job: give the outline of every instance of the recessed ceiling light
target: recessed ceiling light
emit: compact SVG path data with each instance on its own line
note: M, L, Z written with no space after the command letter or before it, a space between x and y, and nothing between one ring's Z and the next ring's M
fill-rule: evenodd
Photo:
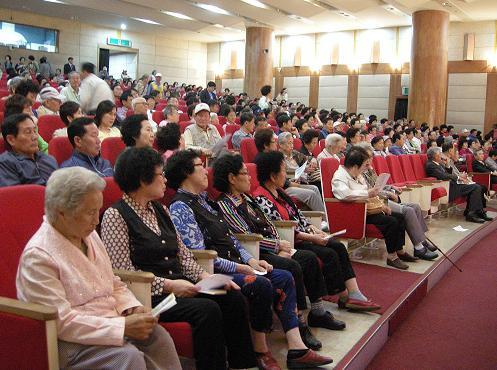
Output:
M66 4L62 1L58 0L43 0L46 2L61 4Z
M214 5L199 3L196 4L196 5L201 8L205 10L219 14L228 15L230 15L230 13L223 9Z
M121 31L122 30L126 30L127 27L126 24L122 23L120 26Z
M268 7L263 3L257 0L240 0L245 3L259 8L268 9Z
M188 20L194 20L194 19L188 16L181 13L168 11L162 10L161 9L161 13L174 17L181 19Z
M157 25L161 25L161 24L152 20L140 18L132 17L132 19L145 23L150 24Z
M312 24L315 23L311 20L307 18L305 18L301 16L293 14L291 14L287 16L293 19L298 20L304 23L308 24Z

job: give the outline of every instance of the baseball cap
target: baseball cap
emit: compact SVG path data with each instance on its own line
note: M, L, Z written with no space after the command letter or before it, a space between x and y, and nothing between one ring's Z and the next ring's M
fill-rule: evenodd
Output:
M463 128L462 133L469 133L469 130L468 129L464 129Z
M339 121L335 121L333 124L333 128L334 128L341 125L343 122Z
M201 103L197 104L194 110L194 115L195 115L200 112L205 110L209 112L210 112L210 110L209 106L205 103Z
M65 100L65 96L60 94L59 93L55 88L51 87L45 87L40 91L39 96L40 100L43 102L49 99L57 99L64 103Z
M159 72L155 74L155 77L162 77L162 74Z

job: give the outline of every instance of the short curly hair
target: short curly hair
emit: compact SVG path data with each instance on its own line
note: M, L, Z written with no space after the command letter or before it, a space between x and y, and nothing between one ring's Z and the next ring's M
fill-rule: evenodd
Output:
M215 161L213 165L213 185L219 192L225 193L229 191L229 182L228 180L229 174L238 175L240 171L243 167L243 160L241 156L237 154L233 155L231 154L227 154L222 156Z
M263 152L266 146L269 146L274 135L274 131L272 129L268 128L264 128L259 130L255 132L254 139L255 144L258 151L259 152Z
M180 144L181 134L179 125L175 123L169 122L165 127L161 127L157 130L156 139L157 147L159 151L163 153L168 150L175 150L179 148Z
M261 153L256 157L255 162L257 169L257 177L260 184L262 185L271 179L271 175L275 175L279 173L281 169L281 165L284 161L284 156L282 152L276 151L272 151L265 153Z
M148 120L148 116L141 114L134 114L125 118L121 126L121 138L127 147L132 147L136 145L136 141L140 136L141 127L141 123Z
M302 142L305 144L310 144L314 138L318 138L319 140L320 135L318 130L312 129L310 129L308 130L302 134Z
M123 151L119 156L116 163L114 173L114 179L120 188L124 193L128 194L139 189L142 182L146 184L150 184L154 181L156 167L160 167L162 170L163 163L159 153L153 149L148 147L144 148L136 148L132 147Z
M189 175L193 173L195 169L194 162L195 158L199 158L198 154L191 150L180 150L173 154L167 161L165 169L165 176L168 182L168 187L176 190L181 187L181 184L186 180Z

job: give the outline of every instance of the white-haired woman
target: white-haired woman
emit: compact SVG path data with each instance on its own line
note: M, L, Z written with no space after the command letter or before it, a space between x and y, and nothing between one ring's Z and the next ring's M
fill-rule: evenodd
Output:
M99 220L99 211L102 205L105 181L96 174L79 166L54 171L47 183L45 198L45 215L41 226L28 243L21 257L16 282L18 299L55 307L58 311L57 326L58 333L59 363L61 368L82 369L181 369L172 339L151 314L149 308L143 307L120 279L114 275L104 246L95 230Z
M337 133L333 133L328 135L325 139L325 147L322 151L317 157L318 163L324 158L334 158L339 161L343 156L342 152L345 148L346 143L343 136Z

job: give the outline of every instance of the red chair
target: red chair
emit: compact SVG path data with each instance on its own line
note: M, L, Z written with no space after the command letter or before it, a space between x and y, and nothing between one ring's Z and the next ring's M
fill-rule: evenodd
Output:
M165 104L159 103L155 108L156 111L161 111L162 113L163 109L168 105L166 104Z
M190 118L188 114L186 113L181 113L179 117L179 121L181 122L182 121L190 121Z
M440 200L440 203L447 204L448 198L449 183L446 181L440 181L433 177L427 177L425 168L425 164L427 160L426 154L413 154L408 156L411 162L413 170L417 180L422 183L430 183L432 187L431 199L433 203L433 201Z
M224 126L225 123L226 125L227 119L225 116L220 116L219 114L218 118L219 124L222 126Z
M212 125L214 125L222 138L223 136L224 138L225 134L224 130L222 126L222 125L216 123L212 123Z
M245 163L248 172L250 177L251 187L250 192L252 193L256 190L259 185L259 182L257 176L257 168L255 164L253 163Z
M303 144L300 138L297 138L293 140L293 148L298 151L301 149Z
M1 246L0 273L2 277L0 281L0 321L2 344L2 350L0 354L1 367L7 369L26 369L35 367L43 370L56 367L58 363L58 356L56 346L55 351L49 351L49 346L57 344L55 321L57 314L55 308L21 302L17 300L16 287L16 275L20 257L26 244L41 224L44 211L44 187L39 185L21 185L0 188L0 232Z
M4 112L5 110L5 100L1 99L0 100L0 112Z
M381 158L386 160L392 180L396 184L403 184L406 186L413 185L417 183L416 181L407 181L402 170L398 156L390 155L385 158L381 157L376 158Z
M4 118L4 112L2 111L0 111L0 129L2 124L3 124Z
M53 156L56 160L59 166L65 161L70 158L73 152L73 148L68 138L66 137L55 137L50 140L48 149L48 153Z
M134 111L132 109L128 109L126 113L126 117L130 117L130 116L134 115Z
M271 128L276 136L277 134L278 136L279 130L280 129L276 126L269 126L269 128Z
M322 151L325 147L325 139L320 139L319 142L319 146L321 149Z
M4 152L6 150L5 145L3 138L4 137L0 137L0 154Z
M235 123L239 125L240 125L240 117L236 117L235 119Z
M161 121L164 120L164 115L162 111L154 111L152 114L152 119L157 125L160 124Z
M278 127L277 123L275 119L268 119L267 121L269 125L274 127Z
M179 124L180 128L180 132L183 134L185 130L188 126L192 125L192 122L188 121L180 121Z
M253 163L253 162L255 158L258 153L258 151L255 145L255 142L253 138L246 138L241 140L240 149L240 153L242 156L244 163Z
M382 235L375 226L366 224L366 201L359 201L347 202L336 199L333 194L331 184L333 176L336 171L339 167L339 162L333 158L323 158L320 163L321 180L327 216L330 228L330 232L336 232L345 229L348 231L341 237L353 239L361 239L365 237L383 238Z
M208 169L207 167L208 173L208 184L207 191L209 198L216 201L221 194L213 185L213 169L214 168L210 167Z
M317 156L321 153L322 149L319 145L319 144L315 146L312 153L313 157L317 158Z
M232 135L237 131L239 130L241 126L237 125L227 125L226 128L226 135L230 134ZM231 137L228 141L228 149L233 149L233 147L231 139Z
M0 90L0 98L2 98L6 96L9 96L9 91L7 90Z
M58 115L43 115L38 120L38 132L41 137L47 142L48 142L53 138L53 134L55 130L67 127L66 126Z
M389 173L390 175L390 169L389 171L388 165L385 158L380 156L374 156L372 161L373 167L378 175L385 173ZM388 184L392 184L392 178L390 177L387 182ZM397 184L397 185L402 186L402 185Z
M120 137L110 137L103 140L101 146L101 154L102 158L109 160L112 166L114 166L119 155L126 147L124 143Z

